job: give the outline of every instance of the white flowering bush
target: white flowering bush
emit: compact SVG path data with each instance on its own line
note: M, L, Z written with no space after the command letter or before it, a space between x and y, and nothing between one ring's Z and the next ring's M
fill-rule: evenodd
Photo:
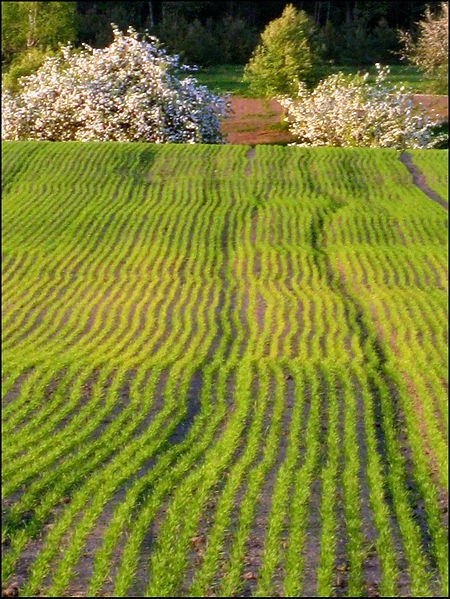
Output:
M85 44L78 50L69 45L62 46L59 56L47 58L35 74L20 78L17 94L2 88L2 140L19 140L140 141L158 143L225 143L220 128L220 122L229 112L229 103L203 86L191 75L181 79L176 76L177 72L189 69L184 65L180 65L178 56L168 55L155 37L138 35L131 27L124 34L113 25L114 39L110 46L103 49L95 49Z
M429 76L437 78L437 91L446 94L448 89L448 55L449 53L448 42L449 35L448 30L448 2L442 2L438 11L434 14L431 12L430 7L426 7L424 18L417 23L418 32L415 37L409 32L399 31L399 39L403 46L401 53L400 53L402 60L406 60L415 65Z
M402 87L387 84L386 80L390 69L377 64L377 75L374 85L367 83L369 72L362 75L345 75L341 73L334 74L321 81L311 92L304 83L299 82L297 97L279 96L278 100L285 110L285 119L289 125L289 131L299 140L293 145L306 146L353 146L407 148L428 148L440 144L445 136L438 136L433 132L437 125L428 116L425 110L414 106L411 94Z

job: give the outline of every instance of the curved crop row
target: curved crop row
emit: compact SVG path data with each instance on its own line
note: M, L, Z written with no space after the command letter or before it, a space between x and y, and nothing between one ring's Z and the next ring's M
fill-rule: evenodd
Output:
M4 408L2 413L3 585L17 585L20 596L441 596L448 592L446 501L448 493L448 278L447 213L412 183L410 174L395 150L180 145L8 142L3 144L2 367ZM415 151L410 153L432 189L441 194L446 191L445 151Z

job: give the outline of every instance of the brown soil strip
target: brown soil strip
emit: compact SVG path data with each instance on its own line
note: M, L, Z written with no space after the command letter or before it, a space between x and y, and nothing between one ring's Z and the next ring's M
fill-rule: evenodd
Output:
M44 405L52 400L53 395L60 381L65 375L67 371L67 366L66 366L59 370L58 370L44 388L41 395L42 401L36 408L23 414L23 416L14 428L10 435L18 433L20 434L20 429L31 421L35 416L39 414L40 410L43 409ZM27 399L24 399L24 404L28 404L30 396L33 390L29 392ZM31 370L27 371L31 373Z
M368 464L365 425L365 414L364 403L362 395L362 390L357 378L354 376L353 381L357 411L356 430L360 468L359 469L361 530L363 535L363 549L364 553L363 568L363 580L366 596L379 596L378 590L381 573L380 561L376 548L377 531L374 522L374 516L370 501L370 494L367 476Z
M19 596L20 589L24 587L28 579L36 557L40 553L44 546L47 534L57 520L61 516L67 502L64 497L59 503L52 508L43 525L38 536L28 540L18 559L14 569L14 574L5 581L2 587L2 596ZM5 550L8 546L9 540L2 544L2 553L6 554Z
M435 119L438 121L444 121L448 120L448 95L419 94L414 94L412 97L414 103L426 109L430 117Z
M248 150L246 157L247 163L245 171L245 176L249 177L251 173L251 162L255 156L256 151L253 147Z
M155 464L161 454L157 453L147 461L125 482L121 486L105 506L86 539L84 549L76 568L78 576L71 579L76 579L77 588L83 587L83 593L79 596L84 596L92 573L94 556L100 545L107 527L114 516L114 510L124 498L127 491L137 479L145 475ZM186 425L188 421L193 415L189 413L197 404L195 394L199 395L201 387L200 371L196 371L189 383L188 414L184 420L176 427L168 441L170 443L180 442L187 430ZM118 544L112 552L111 563L112 572L103 587L107 591L100 596L112 596L113 590L113 583L121 558L128 531L128 525L124 525ZM163 371L158 384L158 393L161 394L167 382L169 371ZM152 535L147 535L143 543L152 546ZM129 382L121 389L121 394L129 392ZM146 577L142 577L143 585L141 593L144 589ZM145 386L142 382L139 392L143 392ZM137 516L137 509L133 514L131 521ZM146 373L146 380L150 376L151 370ZM143 500L143 494L136 506ZM151 527L153 531L154 521ZM134 432L133 438L137 437ZM77 596L70 594L66 596ZM147 488L144 493L148 492ZM165 504L163 512L165 512Z
M289 318L290 306L290 301L286 298L285 293L281 290L280 286L279 281L275 280L273 283L276 288L278 293L280 297L279 310L282 315L284 323L284 326L278 340L278 356L281 357L286 354L285 345L285 341L289 334L290 330L290 322Z
M394 227L398 234L401 240L401 244L403 245L407 245L406 240L406 239L403 233L399 222L398 221L394 221L393 223Z
M232 111L231 118L224 120L222 124L222 130L229 144L241 144L250 145L263 143L293 143L295 139L289 132L283 129L282 124L283 110L280 104L274 99L268 101L258 98L247 98L233 95L230 99ZM425 109L433 120L440 122L448 120L448 95L414 94L411 98L415 104Z
M405 417L397 396L397 390L391 382L387 380L391 392L392 402L395 412L396 427L399 444L403 448L405 461L405 481L410 494L409 500L417 522L419 526L425 548L429 551L431 540L428 524L424 516L425 511L423 499L418 490L414 481L413 470L413 460L408 437L406 432ZM418 417L419 428L424 441L424 449L431 471L440 491L440 506L448 506L448 498L438 481L438 469L436 459L427 439L425 423L423 417L423 410L416 390L410 378L406 372L402 371L402 375L406 382L415 411ZM378 321L371 305L371 316L377 331L377 339L384 337L384 331ZM395 335L391 335L387 340L396 357L400 355L395 342ZM381 412L376 417L377 422L381 422ZM378 397L374 389L373 390L374 399ZM384 457L384 449L378 453ZM388 493L388 502L393 501Z
M315 329L314 322L315 314L316 310L316 306L314 302L310 298L306 298L309 303L309 314L308 314L310 321L311 325L310 330L308 333L307 341L308 355L309 360L312 356L312 344L313 336L317 334L316 327Z
M400 160L406 167L412 175L412 180L415 185L424 193L431 199L440 205L448 211L448 203L446 202L435 192L427 185L425 177L413 162L411 156L407 152L403 152L400 156Z
M103 536L114 515L115 508L123 501L126 491L125 487L121 487L117 493L107 502L85 539L84 546L78 561L75 566L69 584L62 594L66 597L86 597L89 584L92 575L94 571L94 558L103 541Z
M437 458L432 449L429 443L423 411L423 407L417 390L410 376L404 371L401 372L402 376L405 380L409 395L413 405L418 421L419 428L424 445L424 451L428 461L430 468L441 494L440 503L448 503L448 498L447 494L440 484L439 479L439 468Z
M264 552L266 538L272 506L272 498L278 472L285 459L289 443L290 425L292 418L292 412L295 402L295 391L293 378L285 368L284 375L286 380L285 403L281 421L281 427L277 455L270 469L267 473L259 495L259 499L255 511L252 526L246 542L246 550L241 578L245 581L240 596L247 597L251 596L255 590ZM284 540L288 531L284 530ZM263 429L268 430L266 422ZM299 456L303 454L299 449Z
M282 106L274 99L267 101L257 98L247 98L236 96L231 96L230 101L232 112L231 118L224 121L222 125L222 130L229 144L246 144L250 145L260 143L283 143L293 141L293 137L289 132L281 130Z
M101 306L108 298L112 292L115 285L114 281L103 293L101 297L99 302L95 304L93 308L91 308L87 322L84 327L82 331L78 333L74 339L69 342L69 347L73 346L79 343L79 341L91 331L94 326L97 314ZM101 319L104 323L104 319L103 315L104 311L108 313L111 308L112 301L106 307L102 312L102 317ZM78 323L80 316L79 317L76 324L78 325Z
M304 330L304 324L303 317L304 307L301 298L297 296L296 299L296 311L295 315L296 319L296 328L294 333L292 337L291 346L291 357L294 358L299 355L299 345L301 336Z
M305 542L302 548L303 560L303 568L301 578L301 585L302 597L317 597L317 590L318 580L317 573L320 562L322 520L320 511L322 499L322 479L321 475L322 467L326 462L328 451L327 438L329 423L329 408L327 400L328 392L328 388L319 367L317 369L317 377L319 381L319 393L321 397L319 440L319 448L320 456L315 467L315 475L311 487L308 502L308 522L305 528Z
M409 501L419 527L425 549L428 554L431 540L427 522L424 517L424 503L414 481L413 470L413 461L408 437L406 431L405 418L400 403L397 390L392 382L386 378L386 382L390 388L391 400L395 416L394 426L397 432L397 439L404 452L405 483L409 491ZM382 422L383 418L377 390L371 384L375 410L376 410L375 418L380 436L378 438L379 445L378 452L383 461L384 473L386 477L387 468L384 433ZM400 547L403 543L396 518L393 514L392 523L395 544L398 548L397 555L402 556L398 564L400 572L400 578L398 582L398 588L401 592L406 586L407 571ZM376 338L372 343L381 365L385 360L380 344L380 338L384 333L372 312L372 320L377 332ZM361 331L360 344L364 345L363 341L367 336L368 332L361 320L361 313L357 318L357 322ZM392 337L388 340L393 352L399 351L395 345L395 341ZM392 507L392 496L387 488L387 503ZM355 301L355 309L359 308ZM354 290L358 291L357 287L353 286Z
M17 258L17 253L10 258L8 262L6 262L6 257L4 256L2 256L2 263L4 262L5 264L3 267L3 263L2 265L2 270L3 274L5 274L16 260Z
M340 597L348 596L348 580L350 567L347 548L348 538L348 533L344 505L346 499L343 486L343 480L345 465L345 458L344 452L340 454L338 467L336 475L335 497L336 499L335 507L336 523L335 531L336 537L333 582L335 596ZM340 383L336 380L336 394L339 407L337 433L339 437L341 446L344 447L344 403L343 390Z
M229 465L223 473L219 480L211 490L208 498L203 507L201 516L194 537L190 538L191 545L188 553L184 579L179 590L180 596L186 596L192 583L195 572L202 564L209 536L217 518L217 510L220 499L234 466L239 462L247 446L247 441L250 425L255 416L256 402L253 400L251 410L247 417L242 440L235 449ZM240 482L234 497L234 509L229 516L229 523L223 534L223 545L214 577L209 586L209 590L206 596L216 596L215 592L219 585L229 557L233 533L237 527L241 503L247 487L246 476L260 459L264 445L261 439L257 457L253 463L246 466L244 477ZM234 376L228 379L227 387L229 398L236 395ZM209 447L213 446L226 427L228 421L224 420L214 437ZM252 396L257 397L258 383L257 375L255 372L252 387ZM267 411L264 418L265 423L270 421L272 406L267 406Z
M6 287L13 277L17 276L17 279L14 283L14 287L20 288L19 284L23 279L29 270L29 267L23 269L24 262L28 259L28 253L24 252L22 257L19 263L14 269L8 269L11 271L2 283L3 293L5 294L7 290ZM31 260L31 263L36 263L38 259L38 252L35 252Z
M34 370L34 367L28 367L27 369L18 375L13 385L8 390L5 394L2 400L2 405L5 406L9 403L15 400L19 396L22 385Z
M422 258L432 273L434 277L434 286L439 289L444 290L446 290L444 286L445 282L446 281L441 281L440 275L433 264L432 263L428 258L427 256L423 256Z
M381 465L383 478L386 482L385 493L385 499L390 516L391 533L397 559L398 575L396 582L398 596L408 596L410 585L408 566L404 550L404 543L393 505L393 500L390 487L387 483L387 477L390 467L387 455L386 439L382 413L381 400L378 392L374 385L373 380L369 381L370 390L374 412L374 419L376 428L375 433L377 441L377 451ZM391 398L395 413L395 424L398 431L402 431L398 436L400 444L404 449L406 459L411 459L411 454L404 430L405 426L403 416L399 408L395 390L391 389ZM406 473L405 484L410 491L415 488L411 475L410 461L408 461L409 467ZM373 585L376 592L379 590Z
M29 301L33 307L32 307L21 324L21 329L30 317L37 315L35 319L21 336L13 342L17 345L24 339L31 335L34 331L40 327L44 318L50 309L48 305L36 315L40 304L44 304L55 293L58 288L59 290L53 299L54 305L58 303L66 292L72 294L66 297L66 301L64 305L56 309L52 317L52 324L64 306L69 305L70 300L79 289L71 284L76 280L73 274L71 280L61 287L61 283L65 280L63 276L60 276L58 282L49 289L47 293L33 303L32 300L39 297L41 289L37 290L30 299ZM49 340L61 333L62 328L61 323L66 323L69 316L73 309L69 308L65 313L56 331L50 335ZM12 324L16 319L18 313L14 315L9 324ZM5 338L5 341L13 335L14 331ZM81 297L84 298L88 291L87 288ZM56 270L56 268L51 271L52 278ZM75 270L78 270L81 264L80 263Z

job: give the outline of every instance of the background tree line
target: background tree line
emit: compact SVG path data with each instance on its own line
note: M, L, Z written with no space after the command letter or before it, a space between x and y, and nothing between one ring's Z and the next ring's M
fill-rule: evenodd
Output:
M112 21L123 27L131 23L138 31L149 27L167 46L170 51L180 54L186 62L206 66L214 64L246 64L258 41L259 35L268 22L280 16L287 2L283 0L261 1L172 1L154 0L150 2L76 2L76 9L83 22L79 30L79 39L97 47L110 43L112 36L108 22ZM399 56L394 54L399 48L397 28L411 29L429 4L432 9L438 6L440 2L383 0L375 1L346 0L337 2L331 0L313 1L296 0L292 3L296 8L304 10L314 21L316 29L315 43L323 59L335 64L365 66L377 61L394 63L399 61Z
M259 35L267 23L281 14L286 4L284 0L260 1L175 1L153 0L148 2L132 1L31 2L2 2L2 70L7 69L23 55L27 56L26 62L38 61L40 52L56 50L58 42L72 41L76 44L84 42L95 47L106 47L112 40L111 21L123 29L131 24L138 32L148 29L164 43L169 51L180 55L185 62L205 66L216 64L245 64L259 40ZM305 11L315 23L314 43L323 60L331 64L365 66L376 62L399 63L399 43L397 29L412 29L428 5L433 9L439 5L439 1L401 1L388 0L370 1L348 0L337 2L331 0L313 1L293 1L294 6ZM25 73L30 65L26 64L23 68Z

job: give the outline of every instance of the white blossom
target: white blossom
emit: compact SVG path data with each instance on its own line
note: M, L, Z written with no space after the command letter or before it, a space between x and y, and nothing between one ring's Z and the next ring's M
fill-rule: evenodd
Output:
M109 47L96 49L84 44L77 50L70 45L62 46L60 56L47 58L37 73L19 79L20 90L16 95L2 88L2 140L19 140L140 141L158 143L225 143L220 129L221 119L227 116L230 109L228 100L213 93L191 76L180 80L176 75L176 71L192 71L191 67L180 65L178 56L171 56L164 51L156 38L147 35L142 38L131 26L124 34L112 24L114 38Z
M440 84L444 93L448 86L448 2L442 2L439 10L434 15L428 5L425 11L424 18L417 23L418 31L418 35L414 39L410 32L399 31L399 39L403 46L401 53L400 53L402 60L407 60L421 69L429 76L438 78Z
M284 108L290 131L299 141L292 145L304 146L319 145L348 147L353 146L407 148L427 148L438 144L445 136L435 136L432 131L436 124L428 116L425 110L414 106L411 94L402 87L387 84L386 79L389 73L389 68L376 64L377 76L373 86L367 82L369 74L348 76L341 73L334 74L321 81L312 91L308 90L305 84L300 81L296 98L282 96L277 99Z

